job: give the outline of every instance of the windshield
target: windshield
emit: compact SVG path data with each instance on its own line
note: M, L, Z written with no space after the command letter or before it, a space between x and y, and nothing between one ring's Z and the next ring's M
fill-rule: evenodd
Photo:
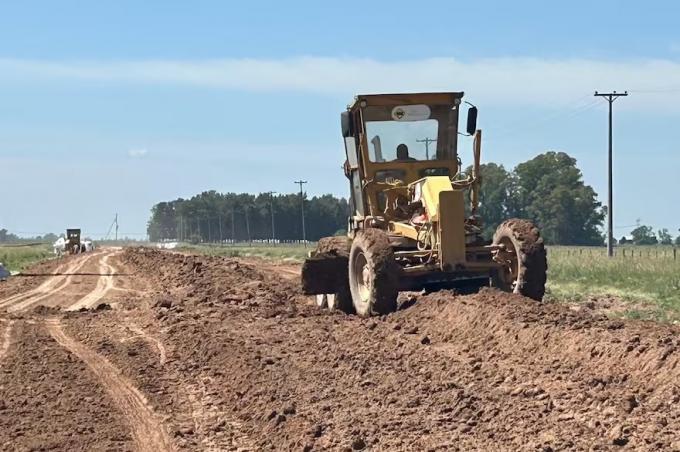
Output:
M409 105L407 106L371 106L364 109L365 129L368 142L369 157L372 162L416 161L439 160L451 159L455 158L455 153L457 110L448 107L419 105Z
M413 122L383 121L371 121L366 123L367 136L369 140L369 154L371 161L378 162L401 160L407 161L412 160L430 160L436 158L436 147L438 127L438 121L431 119Z

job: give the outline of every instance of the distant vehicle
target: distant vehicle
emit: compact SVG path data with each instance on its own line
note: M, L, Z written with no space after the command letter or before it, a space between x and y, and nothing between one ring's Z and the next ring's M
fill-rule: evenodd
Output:
M65 237L61 237L53 243L54 254L60 256L66 253L71 254L77 254L92 251L96 248L92 240L81 240L81 229L67 229Z
M66 241L67 239L66 248L66 252L69 254L77 254L81 252L81 229L67 229L66 234Z

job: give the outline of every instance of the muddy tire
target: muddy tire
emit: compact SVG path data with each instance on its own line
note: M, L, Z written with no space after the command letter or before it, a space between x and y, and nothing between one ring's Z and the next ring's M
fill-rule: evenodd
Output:
M384 231L377 229L368 229L357 232L351 247L349 259L349 284L353 305L357 314L365 317L374 314L382 315L394 312L397 307L398 283L400 269L394 258L394 254L387 235Z
M520 294L541 302L545 292L547 265L547 258L543 240L537 227L531 221L519 219L510 219L499 225L492 240L494 245L505 245L505 250L494 252L494 260L504 264L504 268L493 279L494 285L506 291Z
M352 314L356 312L354 307L350 290L348 284L345 284L339 291L334 294L328 294L327 299L327 306L330 311L338 310L347 314Z

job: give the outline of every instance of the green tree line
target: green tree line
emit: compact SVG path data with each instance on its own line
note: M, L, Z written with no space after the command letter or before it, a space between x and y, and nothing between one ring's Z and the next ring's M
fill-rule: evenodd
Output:
M188 199L179 199L167 202L161 202L153 206L147 230L151 241L174 240L201 242L268 240L274 238L281 241L301 240L302 236L302 209L300 194L271 195L267 192L256 195L241 193L219 193L215 191L207 191ZM316 196L309 198L305 194L304 201L306 239L315 241L322 237L331 236L343 231L346 227L349 210L347 200L330 195Z

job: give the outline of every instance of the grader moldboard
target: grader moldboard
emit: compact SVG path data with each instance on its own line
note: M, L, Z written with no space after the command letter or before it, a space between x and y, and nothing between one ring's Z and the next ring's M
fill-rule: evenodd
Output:
M469 103L466 132L473 137L473 164L470 174L463 174L457 148L459 131L458 121L464 93L444 93L359 95L341 116L341 127L346 149L345 175L350 181L350 216L348 220L348 236L323 238L302 266L302 289L305 294L316 295L317 305L365 316L386 314L396 310L398 291L432 291L451 288L461 292L475 291L484 286L493 286L541 301L545 290L547 263L543 241L538 230L529 220L509 219L498 227L491 242L482 237L482 220L478 215L480 176L481 130L476 129L477 109ZM470 201L469 212L465 207L466 193Z

